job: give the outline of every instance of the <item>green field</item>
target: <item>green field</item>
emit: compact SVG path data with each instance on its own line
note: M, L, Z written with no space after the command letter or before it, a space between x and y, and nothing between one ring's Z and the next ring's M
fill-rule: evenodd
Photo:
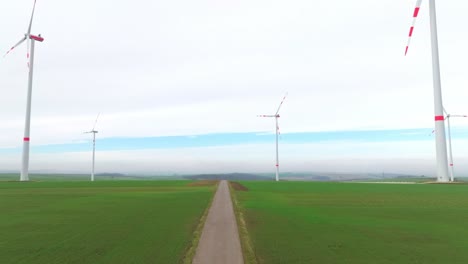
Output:
M98 181L96 182L0 182L0 263L120 263L180 263L192 242L194 232L202 215L208 206L216 186L189 186L190 181Z
M272 264L279 263L289 264L306 263L462 263L468 263L468 185L411 184L413 185L303 182L242 182L248 191L236 191L234 195L243 214L252 248L251 253L255 262Z

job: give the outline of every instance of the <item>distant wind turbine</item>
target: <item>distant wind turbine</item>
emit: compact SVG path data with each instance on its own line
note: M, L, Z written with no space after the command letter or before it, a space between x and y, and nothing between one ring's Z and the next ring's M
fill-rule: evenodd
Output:
M30 128L31 106L32 89L33 75L34 53L35 41L43 42L44 38L42 38L40 34L37 36L31 34L32 25L36 2L35 0L33 6L33 8L27 32L23 38L5 53L4 57L25 41L27 41L27 55L29 71L28 82L27 100L26 113L24 135L23 140L23 144L22 165L21 172L20 181L28 181L29 179L28 171L29 167L29 156L30 134Z
M280 118L279 112L282 105L287 96L287 93L286 93L281 102L275 114L273 115L260 115L257 117L273 117L275 118L276 128L276 181L279 181L279 158L278 141L278 137L280 133L279 129L278 120L279 116Z
M452 150L451 137L451 133L450 118L453 117L464 117L464 118L468 117L467 115L452 115L448 113L447 112L444 107L444 111L446 115L447 123L448 127L449 143L449 165L451 170L450 173L450 181L453 182L454 182L454 170L453 159Z
M429 0L430 25L431 35L432 57L433 78L434 100L435 124L436 155L437 161L437 182L448 182L449 180L447 161L447 152L444 117L442 98L440 74L437 29L436 17L435 0ZM410 28L408 41L405 50L405 55L406 57L414 29L416 19L419 13L422 0L417 0L415 10L414 8L412 25Z
M100 113L99 113L96 119L92 130L84 133L92 133L93 135L93 144L92 161L92 168L91 177L91 181L94 181L95 175L94 176L95 166L95 149L96 133L99 133L95 129L98 119L100 115Z

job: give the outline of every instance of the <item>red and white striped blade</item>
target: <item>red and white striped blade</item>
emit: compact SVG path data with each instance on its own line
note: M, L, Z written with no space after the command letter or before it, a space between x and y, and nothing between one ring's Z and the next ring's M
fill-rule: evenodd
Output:
M405 57L408 51L412 36L414 31L414 27L416 22L417 17L419 13L420 8L422 1L423 0L417 0L416 2L416 6L413 13L413 18L412 25L411 25L408 37L408 41L405 50Z
M276 117L276 115L257 115L257 117Z
M20 41L10 48L10 50L9 50L5 53L3 57L7 56L8 54L21 44L26 40L26 35L24 38L20 40Z
M36 0L34 0L33 8L32 13L30 20L29 26L28 28L27 35L29 36L31 31L33 19L34 14L35 10Z
M289 93L286 93L283 98L277 110L276 114L277 116L279 112L282 105L286 98L288 94Z

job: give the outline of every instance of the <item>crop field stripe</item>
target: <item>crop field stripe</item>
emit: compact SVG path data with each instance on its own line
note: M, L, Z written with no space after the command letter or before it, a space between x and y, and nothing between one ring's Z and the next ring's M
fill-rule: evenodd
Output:
M468 185L406 184L382 184L295 182L241 182L249 191L239 191L235 194L246 223L258 263L278 264L283 263L293 264L300 263L379 263L468 263L468 223Z
M10 182L0 182L0 247L0 263L109 263L181 263L202 215L209 203L215 190L214 186L188 186L189 181L155 181L147 182L139 181L103 182L30 182L26 183Z
M230 192L232 200L237 221L242 250L245 264L258 264L256 257L255 252L245 221L243 210L238 200L236 188L232 186L239 183L236 182L230 182L229 186L230 188ZM238 187L237 190L241 190Z

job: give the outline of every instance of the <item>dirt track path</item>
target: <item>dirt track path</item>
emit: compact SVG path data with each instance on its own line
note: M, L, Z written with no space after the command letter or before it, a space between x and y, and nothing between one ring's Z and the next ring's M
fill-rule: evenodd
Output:
M244 264L238 232L237 224L234 212L227 181L224 180L220 182L211 207L209 210L196 253L192 263L195 264Z

